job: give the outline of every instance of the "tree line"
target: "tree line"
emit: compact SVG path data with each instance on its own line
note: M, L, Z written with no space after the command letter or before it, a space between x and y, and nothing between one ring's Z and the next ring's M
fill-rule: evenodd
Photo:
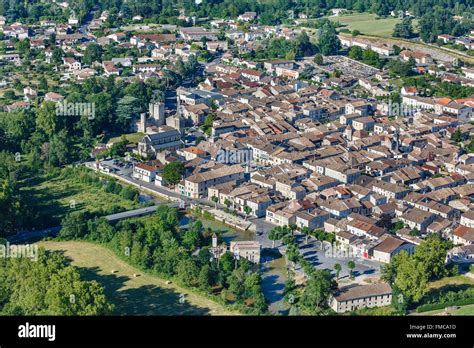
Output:
M0 315L73 315L77 316L94 315L110 315L115 307L106 299L103 286L96 282L83 280L79 272L75 267L68 265L66 258L58 252L52 252L39 248L38 253L38 260L33 260L26 258L0 258L0 306Z
M247 11L258 12L261 24L277 24L289 19L289 10L295 15L304 14L310 17L319 17L328 13L333 8L343 8L359 12L370 12L383 16L390 15L391 11L410 11L414 16L419 17L431 12L433 8L438 7L455 15L462 15L469 11L472 15L472 2L468 0L414 0L408 1L396 0L275 0L258 2L250 0L204 0L198 4L193 0L156 0L152 1L134 0L78 0L70 3L70 7L83 20L92 9L109 10L109 20L114 26L124 20L131 20L134 16L139 15L159 23L179 16L179 9L183 8L188 16L216 18L234 18ZM32 0L25 2L6 0L0 0L0 14L5 16L11 21L23 19L37 20L42 17L60 17L65 15L56 5L49 4L39 0Z

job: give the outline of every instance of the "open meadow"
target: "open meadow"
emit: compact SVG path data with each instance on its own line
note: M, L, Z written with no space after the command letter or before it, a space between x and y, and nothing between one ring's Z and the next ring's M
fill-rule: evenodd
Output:
M47 250L61 251L70 260L72 265L78 267L85 280L95 280L104 286L107 297L115 306L114 314L121 315L233 315L239 314L229 311L221 305L203 296L193 293L174 284L169 284L163 279L142 272L119 258L110 250L102 246L88 242L78 241L44 241L39 244ZM184 303L180 298L180 294L184 294Z

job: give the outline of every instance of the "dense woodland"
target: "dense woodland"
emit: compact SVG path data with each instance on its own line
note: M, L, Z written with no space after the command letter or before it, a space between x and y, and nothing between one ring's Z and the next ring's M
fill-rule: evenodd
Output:
M57 252L49 252L39 248L37 261L27 258L0 258L0 309L0 315L103 315L110 314L113 310L113 305L108 302L105 296L103 287L95 281L84 281L77 269L69 265L65 257Z

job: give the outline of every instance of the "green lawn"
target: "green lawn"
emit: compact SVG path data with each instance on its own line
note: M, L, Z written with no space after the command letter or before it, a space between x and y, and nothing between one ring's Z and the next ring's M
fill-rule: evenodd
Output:
M118 195L111 193L107 193L101 188L78 182L70 178L40 176L28 179L21 183L22 189L25 197L29 197L29 203L38 211L37 227L48 227L59 224L62 218L67 214L73 211L80 211L97 212L108 211L116 207L127 210L135 209L140 207L139 203L125 199Z
M474 304L463 306L462 306L456 309L449 309L448 312L450 315L459 316L473 316L474 314ZM413 314L416 315L421 315L425 316L439 315L445 312L445 309L441 309L437 310L429 311L426 312Z
M456 275L458 276L447 277L431 282L427 285L430 290L442 288L448 287L447 288L453 287L453 288L465 286L474 286L474 279L468 277L464 275Z
M331 21L338 22L351 31L355 30L359 30L362 34L369 35L385 37L391 37L393 30L394 26L401 20L393 17L382 18L378 19L378 15L367 13L354 13L352 14L348 14L337 16L332 16L328 17Z
M429 283L428 286L430 293L434 293L442 291L460 291L465 290L474 286L474 280L464 275L456 275L458 276L446 277ZM462 306L457 309L453 309L448 311L450 315L474 315L474 304L470 305ZM413 315L437 315L443 313L446 309L439 309L435 310L419 313L413 313Z
M239 313L229 311L219 304L209 299L182 288L174 284L167 284L165 280L142 272L120 259L111 251L99 245L81 241L44 241L39 244L49 250L62 251L71 261L72 265L78 267L84 278L90 280L96 280L104 286L107 297L115 306L115 314L120 315L238 315ZM180 294L185 294L185 302L180 304Z
M474 315L474 305L469 305L461 307L454 312L455 315Z
M137 143L143 138L144 134L144 133L137 132L137 133L124 134L127 140L131 143ZM122 141L122 136L117 136L119 137L110 138L112 139L108 140L108 144L111 144Z

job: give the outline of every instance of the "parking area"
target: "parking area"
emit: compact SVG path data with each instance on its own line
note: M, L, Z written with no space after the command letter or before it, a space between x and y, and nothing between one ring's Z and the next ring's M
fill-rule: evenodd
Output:
M133 171L133 166L136 160L132 158L128 159L128 160L124 159L118 160L120 159L109 159L103 160L99 162L99 166L100 170L110 173L114 173L123 176L130 176Z
M350 272L347 263L352 260L356 266L353 271L353 274L356 279L359 278L371 277L380 275L380 269L381 263L380 263L365 259L352 257L353 258L345 257L337 257L321 249L321 243L313 238L308 239L308 244L305 243L305 236L301 235L296 236L299 249L305 260L309 261L316 269L328 269L335 273L334 267L336 263L341 265L341 271L338 278L342 279L349 278Z

